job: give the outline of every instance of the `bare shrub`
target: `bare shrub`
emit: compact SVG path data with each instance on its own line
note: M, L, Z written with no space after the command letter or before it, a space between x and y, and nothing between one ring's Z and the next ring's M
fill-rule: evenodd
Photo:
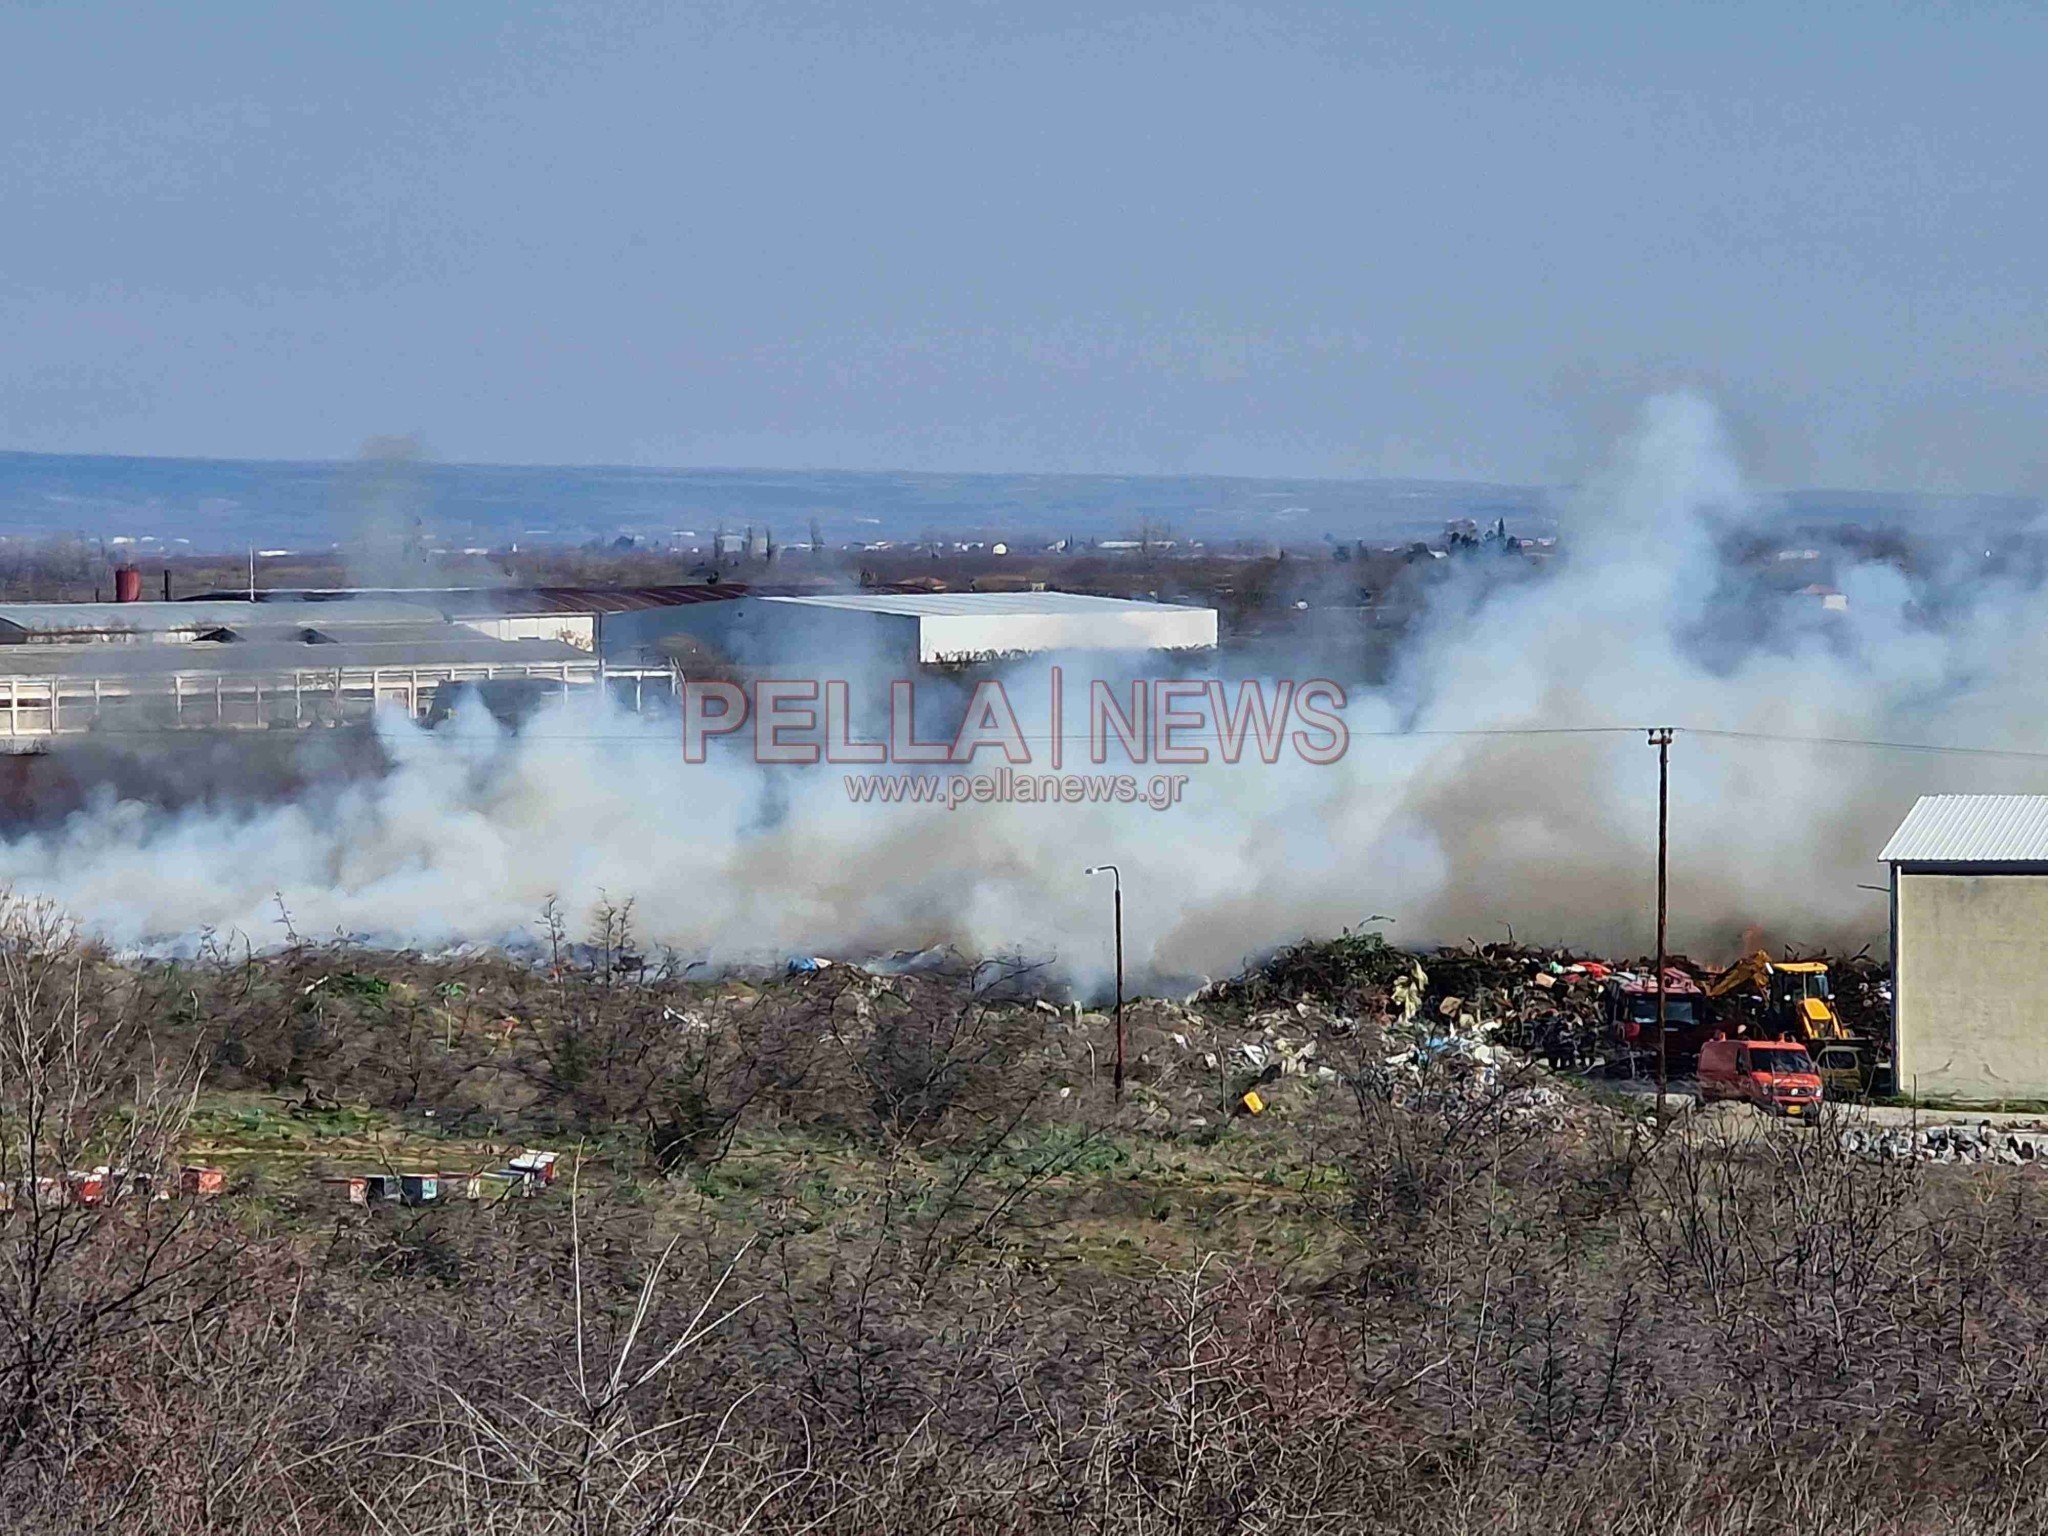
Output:
M0 1476L18 1458L66 1454L91 1431L100 1355L127 1334L194 1324L220 1303L228 1283L222 1242L191 1204L175 1197L178 1154L199 1076L192 1052L160 1059L117 972L51 908L0 897L0 1188L7 1208L0 1211Z
M1309 1072L1275 1079L1264 1115L1193 1126L1198 1091L1158 1073L1123 1111L1090 1086L1084 1027L1022 1001L1007 967L878 976L851 969L701 981L634 958L623 913L538 967L478 956L444 964L328 946L215 956L179 974L124 968L19 915L4 956L8 1165L168 1159L188 1070L232 1018L259 1062L334 1063L333 1084L391 1104L447 1105L479 1078L532 1095L505 1114L610 1138L574 1197L398 1212L324 1208L248 1181L237 1240L174 1201L17 1207L5 1216L8 1348L42 1348L28 1422L0 1476L0 1530L161 1532L632 1531L1115 1533L1744 1533L1810 1527L1870 1536L2040 1529L2048 1494L2048 1189L2037 1170L1889 1165L1836 1135L1713 1112L1654 1136L1635 1119L1546 1079L1431 1062L1395 1076L1368 1028L1318 1042L1354 1091ZM1190 1061L1229 1042L1210 1019L1179 1014L1172 1028L1220 1033L1171 1050ZM635 1161L642 1135L676 1177L650 1184Z

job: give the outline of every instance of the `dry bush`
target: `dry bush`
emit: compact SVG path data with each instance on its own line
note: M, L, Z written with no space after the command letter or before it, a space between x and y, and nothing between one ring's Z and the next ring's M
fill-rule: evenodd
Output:
M231 1242L193 1204L175 1196L178 1153L199 1076L191 1053L162 1057L138 1018L126 982L68 922L48 908L0 895L0 1475L16 1462L69 1457L96 1435L104 1406L102 1357L125 1336L196 1324L223 1303L232 1285Z
M364 1271L343 1253L318 1272L260 1266L231 1320L129 1344L120 1372L125 1454L61 1468L73 1505L115 1520L140 1487L185 1530L252 1529L281 1508L304 1530L800 1530L1506 1532L1570 1523L1620 1531L1763 1531L1811 1521L1850 1531L2022 1530L2038 1512L2035 1306L2019 1285L2042 1240L2030 1192L1978 1202L1837 1155L1819 1138L1777 1147L1669 1144L1643 1153L1603 1217L1558 1214L1583 1147L1549 1144L1558 1170L1504 1161L1433 1221L1357 1216L1361 1261L1376 1244L1414 1244L1405 1288L1368 1266L1313 1282L1222 1254L1126 1274L1040 1270L1001 1242L919 1265L933 1216L900 1188L842 1227L785 1226L751 1248L714 1226L691 1225L655 1246L644 1213L593 1205L577 1243L527 1209L451 1223L470 1281ZM1853 1298L1869 1342L1846 1353L1820 1321ZM1792 1174L1813 1179L1810 1195L1762 1204ZM1791 1266L1798 1256L1839 1268L1841 1289Z
M39 1121L79 1156L132 1133L137 1161L174 1127L182 1071L149 1069L150 1024L188 1049L238 1030L267 1070L317 1053L346 1067L330 1086L443 1105L476 1073L526 1088L517 1116L643 1134L682 1176L653 1190L609 1187L593 1165L577 1198L410 1212L312 1212L225 1247L197 1213L146 1203L48 1211L81 1232L46 1263L37 1318L75 1318L149 1280L118 1325L14 1333L82 1343L39 1378L31 1429L0 1473L0 1527L29 1531L527 1531L1424 1532L2016 1532L2041 1526L2048 1423L2048 1205L2036 1170L1902 1167L1851 1155L1830 1127L1768 1131L1714 1114L1662 1137L1578 1097L1559 1102L1443 1064L1401 1081L1366 1069L1378 1047L1361 1036L1331 1043L1356 1091L1289 1078L1259 1122L1155 1134L1162 1157L1260 1149L1342 1160L1343 1192L1286 1208L1338 1232L1312 1266L1201 1247L1150 1208L1125 1159L1092 1156L1150 1123L1095 1092L1048 1095L1086 1043L1065 1020L1016 1002L1009 968L879 978L848 969L717 985L627 962L630 929L536 969L484 956L440 968L325 946L183 968L190 1018L171 1017L161 970L134 979L50 928L8 951L11 1019L34 1019L5 1084L10 1127ZM788 1137L785 1163L718 1159L743 1128ZM74 1099L106 1109L89 1135L49 1107ZM523 1028L508 1041L482 1026L517 1009Z
M637 952L630 903L598 907L586 941L572 941L559 908L543 912L538 963L493 954L446 962L364 950L348 942L311 943L294 934L272 954L210 939L193 959L141 967L135 985L161 1036L201 1049L219 1088L273 1090L289 1101L361 1103L378 1110L432 1112L442 1129L546 1138L639 1139L661 1170L717 1161L744 1127L792 1123L870 1140L971 1141L1015 1114L1045 1081L1028 1060L1052 1027L1046 1014L1025 1005L1037 968L1020 960L946 963L915 975L883 976L844 966L806 975L699 980L673 955L650 960Z

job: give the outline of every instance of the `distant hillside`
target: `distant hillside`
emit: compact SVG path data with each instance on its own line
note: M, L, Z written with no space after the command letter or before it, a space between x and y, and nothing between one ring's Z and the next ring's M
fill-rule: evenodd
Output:
M1042 539L1139 536L1215 541L1276 540L1299 546L1325 539L1395 539L1439 535L1447 519L1507 517L1521 534L1551 532L1545 493L1538 488L1413 481L1334 481L1008 474L954 475L908 473L457 465L409 462L301 463L0 453L0 534L187 542L194 550L324 546L372 531L387 536L421 530L445 544L579 543L620 537L687 544L719 529L771 528L783 544L808 538L812 519L831 543L978 533Z

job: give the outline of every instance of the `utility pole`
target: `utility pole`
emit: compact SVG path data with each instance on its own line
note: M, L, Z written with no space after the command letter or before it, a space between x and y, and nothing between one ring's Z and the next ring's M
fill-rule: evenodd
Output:
M1659 761L1656 945L1655 968L1657 1044L1657 1118L1660 1129L1664 1123L1668 1085L1668 1059L1666 1041L1666 937L1668 902L1668 778L1669 750L1674 734L1672 728L1654 728L1648 732L1648 743L1658 749Z
M1115 864L1089 867L1084 873L1091 876L1103 872L1110 872L1113 878L1113 897L1116 989L1114 1011L1115 1051L1113 1084L1115 1100L1120 1104L1123 1097L1125 1069L1125 1036L1123 1020L1123 927L1120 871Z

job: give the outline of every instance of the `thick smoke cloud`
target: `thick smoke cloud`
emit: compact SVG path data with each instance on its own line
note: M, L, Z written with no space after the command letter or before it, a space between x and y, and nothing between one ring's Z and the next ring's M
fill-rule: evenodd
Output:
M1669 724L1682 728L1673 757L1673 939L1679 948L1726 957L1753 927L1775 940L1853 946L1882 937L1877 848L1917 792L2048 787L2044 764L1694 735L1692 729L2048 750L2032 686L2048 667L2048 629L2031 585L1990 583L1937 603L1888 566L1847 571L1848 614L1821 616L1812 602L1764 606L1718 556L1721 535L1758 515L1710 407L1686 396L1654 400L1608 470L1571 506L1561 567L1541 580L1500 583L1474 567L1441 589L1390 686L1352 693L1350 752L1336 765L1252 762L1196 770L1183 805L1165 813L1136 806L849 805L838 770L684 763L674 722L571 701L548 709L515 736L473 711L429 733L397 719L379 724L391 771L270 807L169 813L113 802L0 845L0 879L58 900L119 944L178 946L206 927L277 941L280 897L298 931L425 946L526 937L549 896L575 916L603 898L633 898L642 937L717 963L813 952L861 958L939 942L1052 957L1081 982L1099 981L1107 964L1107 889L1081 870L1112 857L1124 868L1132 970L1161 981L1222 973L1272 944L1390 913L1392 935L1411 944L1504 936L1639 953L1650 940L1656 759L1639 734L1461 734ZM1027 718L1040 705L1040 666L1012 679Z

